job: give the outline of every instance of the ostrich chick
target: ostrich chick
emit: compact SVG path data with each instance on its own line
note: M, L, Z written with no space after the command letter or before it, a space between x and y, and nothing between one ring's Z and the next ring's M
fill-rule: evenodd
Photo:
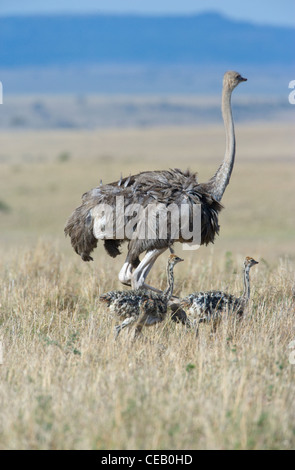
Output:
M251 257L246 257L244 263L244 293L239 297L220 291L195 292L180 300L179 304L174 304L173 310L182 309L187 310L192 317L194 323L206 322L213 321L215 326L221 318L224 312L228 312L235 313L239 318L243 315L247 307L250 297L250 283L249 274L251 267L259 263Z
M111 291L100 296L99 299L106 304L111 312L117 314L120 318L124 318L123 322L115 328L116 338L122 329L137 322L134 337L138 336L144 326L149 326L163 321L167 312L168 304L173 292L174 284L174 279L173 270L175 265L184 260L172 253L169 257L167 267L167 286L166 290L160 293L156 293L144 288L134 290L122 291Z

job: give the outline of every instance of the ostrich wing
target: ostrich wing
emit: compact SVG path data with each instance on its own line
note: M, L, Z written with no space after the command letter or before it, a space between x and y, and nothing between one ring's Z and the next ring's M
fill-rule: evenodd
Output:
M125 232L126 226L132 217L132 205L136 204L142 208L143 214L149 204L163 204L167 206L174 203L178 206L185 202L202 205L202 243L208 243L213 241L215 233L218 233L219 228L217 220L217 216L222 206L209 195L206 185L199 185L195 173L183 172L178 169L173 170L144 172L125 178L113 183L100 186L89 191L83 195L81 204L70 217L65 228L66 235L70 235L72 245L77 253L81 255L84 262L92 259L90 254L97 245L97 239L104 239L106 249L111 256L116 256L121 253L118 248L121 242L128 239ZM169 247L172 237L169 233L166 240L161 240L159 245L158 239L140 241L140 243L136 243L136 236L130 241L132 265L138 264L138 255L144 251L156 248L162 249ZM102 212L103 205L110 208L109 212ZM131 212L125 217L126 209L131 207ZM115 211L118 200L120 200L119 209ZM132 227L136 230L137 224ZM109 233L111 227L113 233ZM141 223L140 218L137 223Z

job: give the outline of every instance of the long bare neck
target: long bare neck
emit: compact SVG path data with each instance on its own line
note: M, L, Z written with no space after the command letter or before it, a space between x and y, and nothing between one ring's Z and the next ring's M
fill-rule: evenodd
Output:
M218 202L222 199L225 189L229 182L234 164L235 156L235 137L234 124L232 115L231 104L231 97L232 91L226 86L224 86L222 96L222 114L225 128L226 140L226 146L224 160L215 174L209 182L211 186L210 193Z
M244 290L243 295L242 297L247 301L249 300L250 296L250 278L249 276L250 268L248 265L244 270Z
M167 287L164 292L164 295L167 300L168 301L169 301L172 295L174 286L174 276L173 272L174 266L173 264L168 263L167 270Z

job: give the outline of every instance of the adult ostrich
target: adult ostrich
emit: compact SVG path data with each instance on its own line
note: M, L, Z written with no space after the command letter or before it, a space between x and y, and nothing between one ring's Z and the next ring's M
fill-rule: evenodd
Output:
M233 91L238 84L247 80L235 71L227 71L223 79L222 104L222 114L225 126L226 144L224 160L212 178L207 183L198 183L196 174L189 171L184 172L178 169L173 169L161 171L145 171L109 184L102 185L89 191L82 196L82 203L72 214L65 225L65 234L70 236L72 245L76 252L85 261L93 260L90 254L97 245L98 239L103 239L105 248L111 257L115 257L120 254L119 248L122 242L128 240L128 253L124 264L119 274L120 281L126 285L131 285L133 289L143 286L150 287L145 284L145 280L156 259L177 240L182 243L190 241L179 236L174 236L169 225L165 237L139 238L135 231L132 237L127 237L124 229L121 236L106 235L105 228L109 222L113 226L114 214L109 214L101 209L104 205L115 209L119 196L123 202L121 212L135 204L143 208L142 217L145 218L148 206L158 204L165 207L175 204L179 207L183 204L189 204L188 219L187 223L191 226L193 222L193 205L201 205L201 244L213 243L215 235L219 233L218 214L222 207L220 202L231 177L235 156L235 136L231 105L231 96ZM131 219L121 214L121 228L125 228ZM141 262L139 255L146 252ZM137 226L143 222L139 219Z

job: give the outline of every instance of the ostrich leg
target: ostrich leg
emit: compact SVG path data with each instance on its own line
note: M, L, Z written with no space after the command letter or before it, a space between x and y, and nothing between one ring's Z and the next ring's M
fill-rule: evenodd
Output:
M131 286L132 269L132 265L126 260L124 264L119 273L119 275L118 277L121 283L128 286Z
M157 259L167 248L161 249L155 249L150 251L146 253L142 260L135 270L132 273L132 265L126 260L119 274L119 279L123 284L127 285L131 285L133 289L137 289L143 287L152 290L156 292L161 292L160 290L146 284L145 285L145 280L149 272Z
M133 289L137 289L143 287L150 289L156 292L161 292L160 290L146 284L145 285L145 280L152 267L159 256L166 251L167 247L160 249L155 249L146 253L144 257L138 266L134 271L131 278L131 285Z

